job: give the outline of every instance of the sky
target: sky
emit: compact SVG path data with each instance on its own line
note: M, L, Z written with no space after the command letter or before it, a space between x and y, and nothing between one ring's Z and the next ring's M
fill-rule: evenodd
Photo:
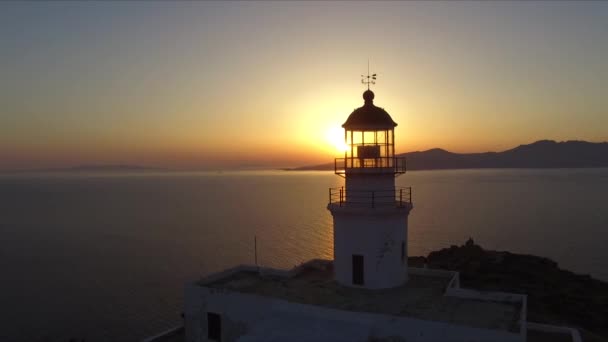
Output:
M374 103L388 111L396 123L396 151L400 153L439 147L456 152L500 151L542 139L608 141L608 2L222 2L0 2L0 170L59 167L86 164L132 164L183 169L217 169L296 166L327 162L340 155L341 125L354 109L363 105L360 75L366 73L369 59L372 73L378 73Z

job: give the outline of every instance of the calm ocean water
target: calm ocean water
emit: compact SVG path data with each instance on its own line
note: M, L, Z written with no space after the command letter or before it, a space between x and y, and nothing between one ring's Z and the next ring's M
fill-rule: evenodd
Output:
M66 341L71 337L93 341L131 341L159 332L180 323L183 285L204 275L239 263L254 263L253 238L257 235L260 264L277 267L290 267L307 259L332 257L332 235L331 216L326 209L328 187L342 186L343 180L329 172L268 172L130 174L108 175L0 175L0 304L0 341ZM471 236L485 248L535 254L555 259L564 268L608 280L608 169L561 169L557 170L472 170L411 172L396 179L399 186L413 186L414 209L410 216L409 255L425 255L432 250L462 243Z

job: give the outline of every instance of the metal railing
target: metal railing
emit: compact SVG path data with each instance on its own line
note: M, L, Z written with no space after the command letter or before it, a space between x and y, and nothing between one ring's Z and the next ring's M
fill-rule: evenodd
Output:
M330 205L358 207L368 207L372 208L383 207L407 207L412 205L412 194L411 187L399 187L394 190L352 190L347 192L344 187L338 188L329 188L329 203Z
M403 157L390 157L368 158L346 157L348 158L335 158L334 166L336 174L344 174L348 172L356 172L360 170L365 172L401 174L406 172L406 159Z

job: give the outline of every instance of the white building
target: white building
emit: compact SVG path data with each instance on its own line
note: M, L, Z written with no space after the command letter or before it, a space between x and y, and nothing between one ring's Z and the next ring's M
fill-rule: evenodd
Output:
M405 160L395 157L395 123L387 112L373 104L374 94L368 89L363 96L366 104L353 112L343 126L348 149L343 158L336 159L336 174L345 177L345 188L330 189L329 209L334 219L334 260L312 260L288 271L243 265L209 276L185 288L184 325L185 340L189 342L210 341L496 341L526 341L530 329L545 331L548 337L536 334L534 340L547 341L558 335L572 341L581 340L574 329L540 325L526 322L527 304L525 295L495 292L482 292L461 288L458 272L407 267L407 235L408 215L412 209L411 190L395 188L395 176L405 173ZM149 340L162 340L162 335Z

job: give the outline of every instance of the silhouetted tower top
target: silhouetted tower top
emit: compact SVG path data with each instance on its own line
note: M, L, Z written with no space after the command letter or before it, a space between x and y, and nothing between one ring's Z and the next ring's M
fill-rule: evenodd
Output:
M363 94L363 98L365 102L363 106L354 110L342 126L344 128L351 131L367 131L386 130L390 130L397 126L397 123L393 121L390 115L382 108L378 107L373 104L374 94L371 90L366 90Z
M362 75L362 83L369 87L363 92L364 105L351 113L343 125L345 144L344 158L335 158L335 173L339 175L346 175L365 174L367 178L376 175L397 175L405 173L405 158L395 157L395 128L397 124L385 110L374 105L375 94L369 89L370 84L375 84L377 74L370 75L368 70L368 76ZM391 178L387 187L394 189L394 181Z

